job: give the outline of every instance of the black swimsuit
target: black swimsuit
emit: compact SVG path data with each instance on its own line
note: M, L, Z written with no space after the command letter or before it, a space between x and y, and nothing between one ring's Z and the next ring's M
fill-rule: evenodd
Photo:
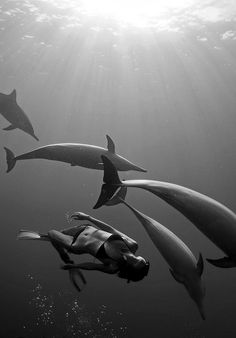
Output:
M113 258L108 255L105 249L105 248L104 244L108 242L116 242L116 245L119 247L121 254L130 253L130 250L120 235L114 234L112 234L109 238L99 249L97 253L96 258L101 259L111 259L115 261Z
M130 253L130 250L126 244L121 236L117 234L111 234L111 235L106 242L103 243L99 249L96 255L96 258L100 260L109 259L114 259L108 255L105 249L104 244L107 242L112 242L116 241L121 253L123 254L128 253ZM89 226L89 224L87 225L81 225L80 227L73 237L73 239L71 245L72 246L76 241L80 234ZM70 252L71 250L69 249L68 251Z

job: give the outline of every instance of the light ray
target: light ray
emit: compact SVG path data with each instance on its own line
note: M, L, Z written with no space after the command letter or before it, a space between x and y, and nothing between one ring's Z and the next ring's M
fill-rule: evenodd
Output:
M76 11L81 12L90 16L98 16L102 17L111 18L117 21L131 24L139 26L139 25L146 24L150 19L164 16L168 16L169 11L174 10L181 10L192 5L196 1L194 0L124 0L82 0L78 1L70 0L66 0L60 1L60 5L56 0L46 0L44 1L55 5L65 9L72 8Z

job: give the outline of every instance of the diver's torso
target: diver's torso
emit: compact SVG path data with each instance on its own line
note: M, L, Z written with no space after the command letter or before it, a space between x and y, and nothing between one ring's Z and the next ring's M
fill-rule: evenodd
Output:
M111 233L101 230L97 229L93 226L87 225L85 229L81 232L74 242L71 247L71 251L76 254L80 254L85 253L90 254L94 256L96 256L100 248L112 235Z

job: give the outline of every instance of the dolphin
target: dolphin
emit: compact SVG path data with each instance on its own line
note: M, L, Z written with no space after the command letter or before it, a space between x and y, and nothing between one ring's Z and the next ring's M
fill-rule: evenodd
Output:
M36 136L32 125L29 119L25 113L17 103L16 98L16 90L14 89L10 94L6 94L0 93L0 114L11 123L10 124L9 126L2 129L9 131L9 130L13 130L17 128L22 130L31 136L38 141L39 140Z
M72 143L53 144L40 147L31 151L18 156L15 156L11 150L5 147L8 169L7 167L7 172L11 171L14 168L16 161L20 160L33 159L45 159L64 162L71 164L71 166L79 166L88 168L102 170L103 168L103 164L101 156L106 155L113 163L117 170L121 171L136 170L134 171L146 172L146 170L132 163L120 155L116 154L115 149L115 145L111 138L106 134L107 142L107 149L93 145Z
M164 226L155 220L137 210L125 201L126 191L127 193L127 187L123 186L113 198L106 203L106 205L115 205L121 203L125 204L135 215L143 226L152 241L170 267L170 273L176 281L184 285L187 291L196 304L203 320L205 320L205 316L203 304L203 300L205 295L205 287L201 277L204 268L203 259L201 253L199 256L198 263L192 252L184 242L172 232Z
M195 191L182 186L166 182L150 180L131 180L121 181L114 166L109 159L104 156L102 158L104 165L104 183L102 187L101 193L94 209L98 208L105 204L114 194L119 187L122 186L140 188L148 191L154 194L176 209L188 219L205 235L219 248L226 254L226 257L218 259L207 259L207 261L217 267L226 268L236 267L236 214L228 208L214 199Z

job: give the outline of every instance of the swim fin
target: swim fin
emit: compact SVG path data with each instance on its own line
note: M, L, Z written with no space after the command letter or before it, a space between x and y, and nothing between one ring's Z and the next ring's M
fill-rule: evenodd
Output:
M50 241L48 235L38 233L38 232L26 230L20 230L18 236L17 234L17 239L22 240L37 240L46 241Z
M71 268L73 269L69 269L69 277L71 282L78 292L82 291L81 290L81 289L78 284L76 280L76 276L80 277L81 281L82 279L83 284L87 284L86 280L83 274L80 270L79 268Z

